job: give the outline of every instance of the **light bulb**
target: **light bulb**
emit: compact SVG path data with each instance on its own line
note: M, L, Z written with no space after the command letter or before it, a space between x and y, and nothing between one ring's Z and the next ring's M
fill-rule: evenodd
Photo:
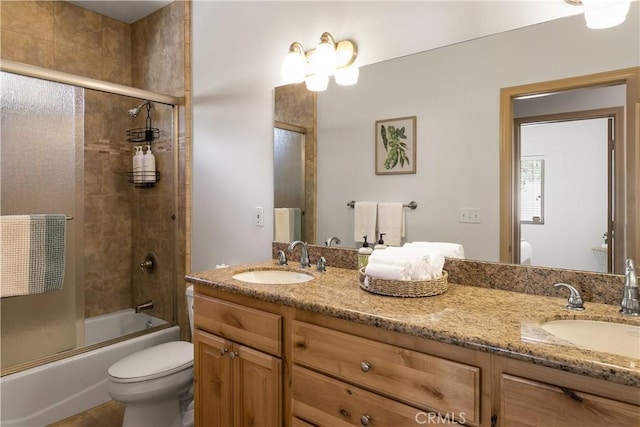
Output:
M311 66L314 73L317 74L331 75L336 69L336 54L334 45L329 42L320 42L311 58Z
M306 72L306 62L305 57L302 53L292 50L286 55L282 65L282 76L287 83L299 83L304 81Z
M353 85L357 83L359 75L359 68L354 65L350 65L352 66L337 69L334 76L337 84L342 85Z
M595 29L602 29L614 27L624 22L627 14L630 8L630 1L626 0L581 0L586 9L584 13L586 23L588 28Z
M305 78L306 88L311 91L317 92L326 90L328 86L329 76L322 74L313 74Z

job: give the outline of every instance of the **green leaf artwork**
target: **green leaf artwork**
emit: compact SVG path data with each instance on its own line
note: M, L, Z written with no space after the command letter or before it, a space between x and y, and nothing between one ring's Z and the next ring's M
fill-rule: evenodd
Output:
M406 153L408 147L406 143L400 140L405 140L408 138L405 134L405 127L397 128L391 125L386 128L383 124L381 127L381 135L384 148L387 153L387 157L384 163L385 169L389 170L395 168L399 162L401 169L405 164L409 165L409 159Z

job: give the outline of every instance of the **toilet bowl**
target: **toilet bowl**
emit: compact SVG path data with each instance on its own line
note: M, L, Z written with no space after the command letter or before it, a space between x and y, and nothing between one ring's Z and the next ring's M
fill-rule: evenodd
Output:
M173 341L150 347L130 355L113 364L108 370L109 381L108 392L112 399L125 404L123 427L141 426L158 427L187 427L193 425L193 344L182 341ZM187 292L187 301L190 320L192 316L193 287L188 287Z

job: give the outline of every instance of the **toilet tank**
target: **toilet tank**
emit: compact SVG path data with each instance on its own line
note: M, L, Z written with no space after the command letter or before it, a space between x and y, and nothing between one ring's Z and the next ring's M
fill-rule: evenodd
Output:
M193 285L192 285L186 288L186 297L188 313L190 325L191 334L193 335L194 330L193 317L193 299L194 301L193 292Z

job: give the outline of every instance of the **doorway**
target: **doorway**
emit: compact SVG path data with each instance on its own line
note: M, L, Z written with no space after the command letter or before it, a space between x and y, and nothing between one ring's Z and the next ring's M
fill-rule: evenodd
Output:
M622 107L520 118L514 119L515 179L519 184L515 192L517 197L515 216L520 224L514 228L514 241L521 243L514 246L514 262L522 264L600 272L613 272L615 249L614 237L616 202L621 196L616 197L616 162L622 162L615 155L616 134L620 138L623 111Z
M514 105L516 100L524 98L540 98L552 94L619 85L624 85L625 100L619 135L623 140L615 146L616 171L613 181L615 206L613 211L615 244L612 273L622 274L625 258L636 258L640 253L640 219L638 215L640 203L640 188L637 183L640 166L640 83L640 66L626 69L617 70L582 76L505 88L501 89L500 126L500 262L518 263L520 246L519 233L520 220L516 216L519 200L516 190L519 184L516 179L519 173L516 167L519 163L514 142Z

